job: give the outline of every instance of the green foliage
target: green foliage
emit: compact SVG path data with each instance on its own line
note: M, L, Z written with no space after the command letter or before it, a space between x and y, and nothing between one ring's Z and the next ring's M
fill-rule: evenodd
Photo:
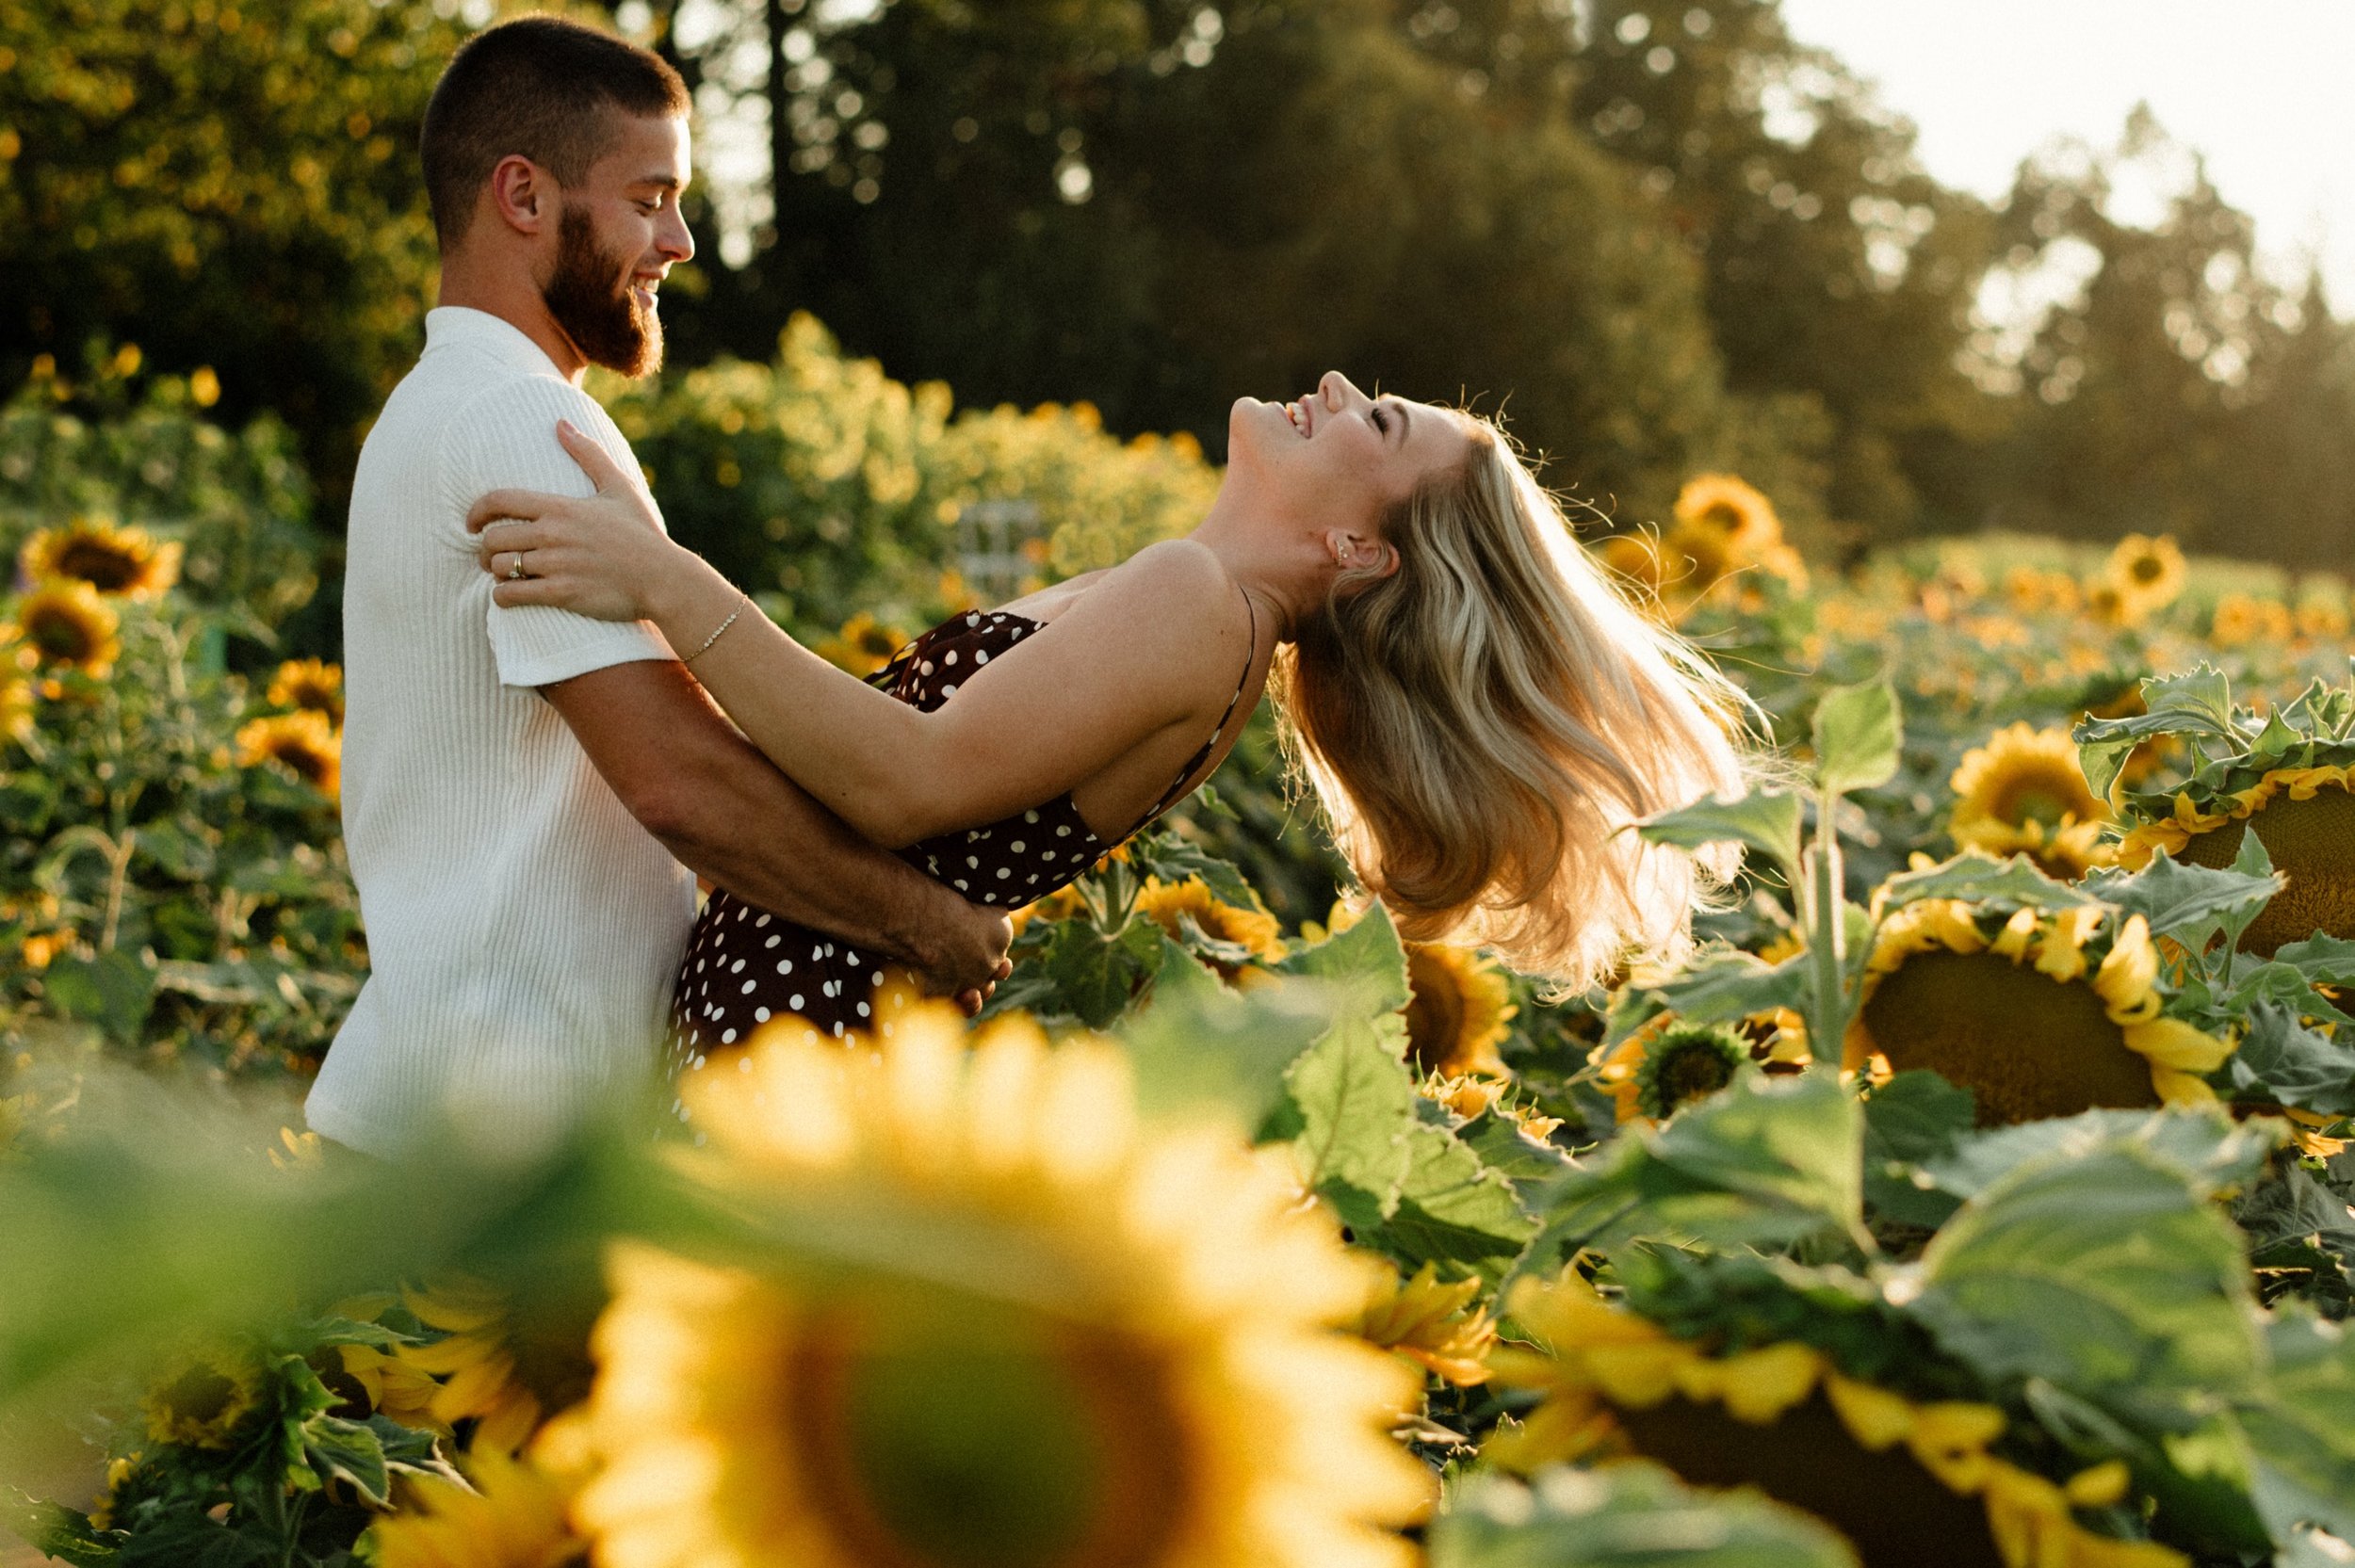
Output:
M216 372L225 411L275 410L294 427L313 469L340 490L366 423L414 349L435 261L414 151L427 93L463 29L428 0L262 0L242 7L228 0L13 0L0 11L0 268L12 282L10 305L0 315L0 373L14 380L39 354L72 371L91 341L135 344L161 369Z
M1092 408L1045 405L1025 413L1004 407L953 413L949 387L936 381L911 386L887 378L874 361L848 358L815 318L798 314L779 336L770 364L722 361L674 378L600 387L651 478L674 534L757 593L787 626L822 639L855 610L904 626L969 604L972 588L961 574L959 519L980 504L1014 502L1028 509L1011 536L1022 558L1017 576L987 585L998 595L1113 563L1145 544L1190 529L1206 510L1217 479L1190 441L1116 440L1105 434Z
M2254 1384L2261 1363L2243 1252L2230 1226L2183 1172L2126 1140L2024 1162L1967 1202L1925 1249L1917 1310L1950 1351L1993 1381L2036 1378L2159 1427L2183 1429Z
M1548 1469L1524 1483L1498 1475L1485 1475L1460 1487L1431 1536L1432 1568L1854 1568L1856 1557L1843 1539L1811 1517L1745 1493L1709 1493L1687 1488L1656 1465L1635 1464L1593 1471Z

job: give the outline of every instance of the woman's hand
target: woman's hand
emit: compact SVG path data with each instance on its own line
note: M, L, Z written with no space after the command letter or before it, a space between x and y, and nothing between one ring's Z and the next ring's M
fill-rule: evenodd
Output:
M621 621L658 618L661 589L703 566L700 558L670 542L651 497L601 446L567 422L558 423L558 440L594 483L596 493L587 499L515 490L495 491L481 497L470 510L466 525L478 534L479 561L496 579L493 600L501 606L549 605L601 620Z

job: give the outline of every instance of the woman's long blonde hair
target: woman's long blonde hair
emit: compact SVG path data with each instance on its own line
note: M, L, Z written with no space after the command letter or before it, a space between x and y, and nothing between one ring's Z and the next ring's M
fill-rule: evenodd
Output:
M1287 753L1319 796L1351 867L1411 938L1490 945L1514 967L1580 990L1635 958L1672 958L1688 945L1690 913L1732 871L1733 854L1698 856L1643 843L1630 823L1711 794L1744 790L1746 700L1690 645L1632 606L1586 557L1556 500L1537 483L1499 428L1465 414L1472 448L1464 463L1432 477L1384 520L1384 536L1400 554L1395 573L1346 575L1279 655L1275 675Z

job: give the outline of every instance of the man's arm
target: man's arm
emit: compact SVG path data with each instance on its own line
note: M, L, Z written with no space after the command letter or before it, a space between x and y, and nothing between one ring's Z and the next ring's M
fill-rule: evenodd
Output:
M686 866L755 906L908 962L940 994L983 993L1000 976L1010 931L1003 916L973 905L853 832L780 773L720 714L681 664L641 660L617 664L538 688L566 720L602 776L640 822Z

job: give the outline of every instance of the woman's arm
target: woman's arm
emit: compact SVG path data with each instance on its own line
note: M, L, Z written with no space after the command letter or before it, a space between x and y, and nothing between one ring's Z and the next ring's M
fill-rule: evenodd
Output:
M1248 654L1239 593L1208 550L1181 542L1156 546L1112 572L1048 625L962 682L955 700L929 715L869 687L794 643L700 558L670 542L652 523L652 502L594 444L565 434L565 445L599 487L590 500L502 493L484 497L472 517L500 605L549 604L611 619L652 618L747 737L788 775L870 840L895 848L946 830L993 820L1067 790L1169 726L1207 726ZM506 576L518 551L528 576ZM706 643L731 614L739 618L715 640Z

